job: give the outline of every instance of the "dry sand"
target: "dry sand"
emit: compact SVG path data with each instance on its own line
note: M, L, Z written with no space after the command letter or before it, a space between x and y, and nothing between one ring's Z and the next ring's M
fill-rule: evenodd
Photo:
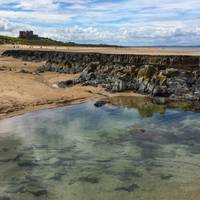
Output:
M94 52L98 53L117 54L132 54L151 55L185 55L200 56L200 48L157 48L151 47L153 48L135 47L120 48L108 47L72 47L74 46L68 47L58 47L54 46L50 47L40 46L17 45L1 45L0 48L0 53L6 50L11 49L21 49L28 50L55 51L75 52Z
M3 71L0 71L0 119L31 111L37 110L45 108L51 108L68 104L73 103L78 103L86 100L91 99L97 98L105 93L103 89L99 87L98 88L77 86L72 87L64 89L53 88L52 83L64 80L77 78L78 74L72 75L54 73L34 74L26 74L18 72L21 69L27 68L31 71L42 63L26 63L26 65L21 61L16 59L3 57L5 58L0 58L0 69L3 65Z

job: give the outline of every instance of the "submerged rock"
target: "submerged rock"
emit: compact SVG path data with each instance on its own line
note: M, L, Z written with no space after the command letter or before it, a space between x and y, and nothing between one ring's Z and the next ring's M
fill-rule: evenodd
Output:
M0 196L0 200L10 200L12 199L8 196Z
M168 174L169 175L161 174L160 175L161 179L164 180L168 180L172 178L173 176L174 175Z
M37 197L42 196L46 196L48 193L47 189L39 186L37 185L29 185L27 189L27 193L28 192L32 194Z
M133 183L133 184L126 186L119 187L114 190L117 191L122 191L129 192L133 192L139 188L139 186L138 185Z
M21 160L18 162L18 166L23 167L31 167L39 165L35 162L36 161L31 160Z
M94 106L99 108L100 107L105 106L103 105L107 104L107 101L103 100L98 100L100 101L96 101L94 104Z
M86 182L94 184L99 183L99 179L96 177L81 177L77 179L82 182Z

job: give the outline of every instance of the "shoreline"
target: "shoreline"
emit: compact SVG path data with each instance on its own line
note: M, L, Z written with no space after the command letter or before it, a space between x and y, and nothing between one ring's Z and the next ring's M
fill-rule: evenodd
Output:
M76 99L72 100L67 103L56 102L56 101L54 102L41 105L34 106L32 105L27 106L23 109L19 110L16 110L12 112L4 114L2 115L0 112L0 121L2 120L11 118L23 115L27 113L38 112L44 110L54 109L61 108L67 106L75 105L87 102L88 101L93 100L95 99L90 99L84 98L86 99Z
M96 101L104 99L108 99L112 97L134 97L139 98L137 97L146 98L148 96L137 93L130 92L126 92L124 93L120 93L110 94L112 93L104 94L94 94L94 96L93 97L77 98L66 100L68 99L62 99L49 103L38 105L27 105L23 108L19 110L15 109L14 110L14 111L6 113L1 113L0 111L0 121L3 120L8 119L19 116L29 113L42 111L45 110L58 109L64 107L76 105L84 103L91 101ZM15 108L19 108L17 104Z

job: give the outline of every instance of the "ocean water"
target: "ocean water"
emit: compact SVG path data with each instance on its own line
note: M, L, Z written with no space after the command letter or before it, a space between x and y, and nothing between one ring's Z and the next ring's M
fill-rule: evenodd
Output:
M0 121L0 200L34 200L38 199L61 200L133 200L200 200L200 112L160 105L141 99L124 97L111 99L112 104L108 104L100 108L93 107L94 102L90 102L61 108L29 113Z

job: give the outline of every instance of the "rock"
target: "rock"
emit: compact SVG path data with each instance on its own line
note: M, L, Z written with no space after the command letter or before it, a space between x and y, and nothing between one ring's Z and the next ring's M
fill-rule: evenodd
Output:
M137 78L151 79L156 72L157 72L156 68L150 65L146 65L144 68L140 69L137 76L139 77Z
M12 199L8 196L0 196L0 200L10 200Z
M0 66L0 71L6 71L7 70L11 71L12 70L6 67L7 66L2 66L1 68Z
M180 72L178 69L171 68L167 68L164 72L163 70L163 75L167 77L168 78L175 77L179 76Z
M157 104L164 105L168 103L169 103L169 99L165 97L155 97L153 100L153 102Z
M20 73L31 74L33 73L25 69L21 69L17 72Z
M23 158L18 161L18 166L23 167L33 167L38 165L38 164L35 160L29 159L25 159Z
M144 93L146 90L148 83L148 81L143 79L144 78L141 78L137 81L139 82L139 86L138 90L139 92Z
M120 187L116 188L115 191L120 191L133 192L140 187L138 185L133 183L132 185Z
M166 86L158 86L156 87L155 87L152 93L152 96L156 97L160 96L158 97L169 97L170 95L168 91Z
M100 101L96 101L94 104L94 106L99 108L100 107L104 106L107 102L108 101L102 100L98 100Z
M40 186L34 185L30 185L27 189L27 191L37 197L42 196L46 196L48 193L47 189L39 187Z
M155 81L156 79L159 83L159 85L162 85L160 86L165 85L166 85L167 79L167 77L161 73L157 76L155 76Z
M168 174L169 175L161 174L160 173L160 178L164 180L168 180L172 178L173 176L174 175Z
M81 177L77 179L82 182L86 182L90 183L95 184L99 182L99 179L96 177Z
M59 88L65 88L73 85L74 83L74 81L72 80L65 80L67 81L62 81L57 84Z
M86 68L88 74L89 73L94 73L95 72L97 67L99 64L99 62L92 62L88 64Z
M94 79L92 80L96 79L96 75L92 72L88 73L87 69L86 69L81 73L80 77L82 81L86 81L90 80Z
M15 193L13 194L20 193L24 193L25 191L25 187L22 183L22 185L18 183L18 185L13 185L11 188L10 187L8 192L11 193Z
M122 92L126 89L125 82L121 80L116 80L114 83L114 84L111 91L114 92Z

